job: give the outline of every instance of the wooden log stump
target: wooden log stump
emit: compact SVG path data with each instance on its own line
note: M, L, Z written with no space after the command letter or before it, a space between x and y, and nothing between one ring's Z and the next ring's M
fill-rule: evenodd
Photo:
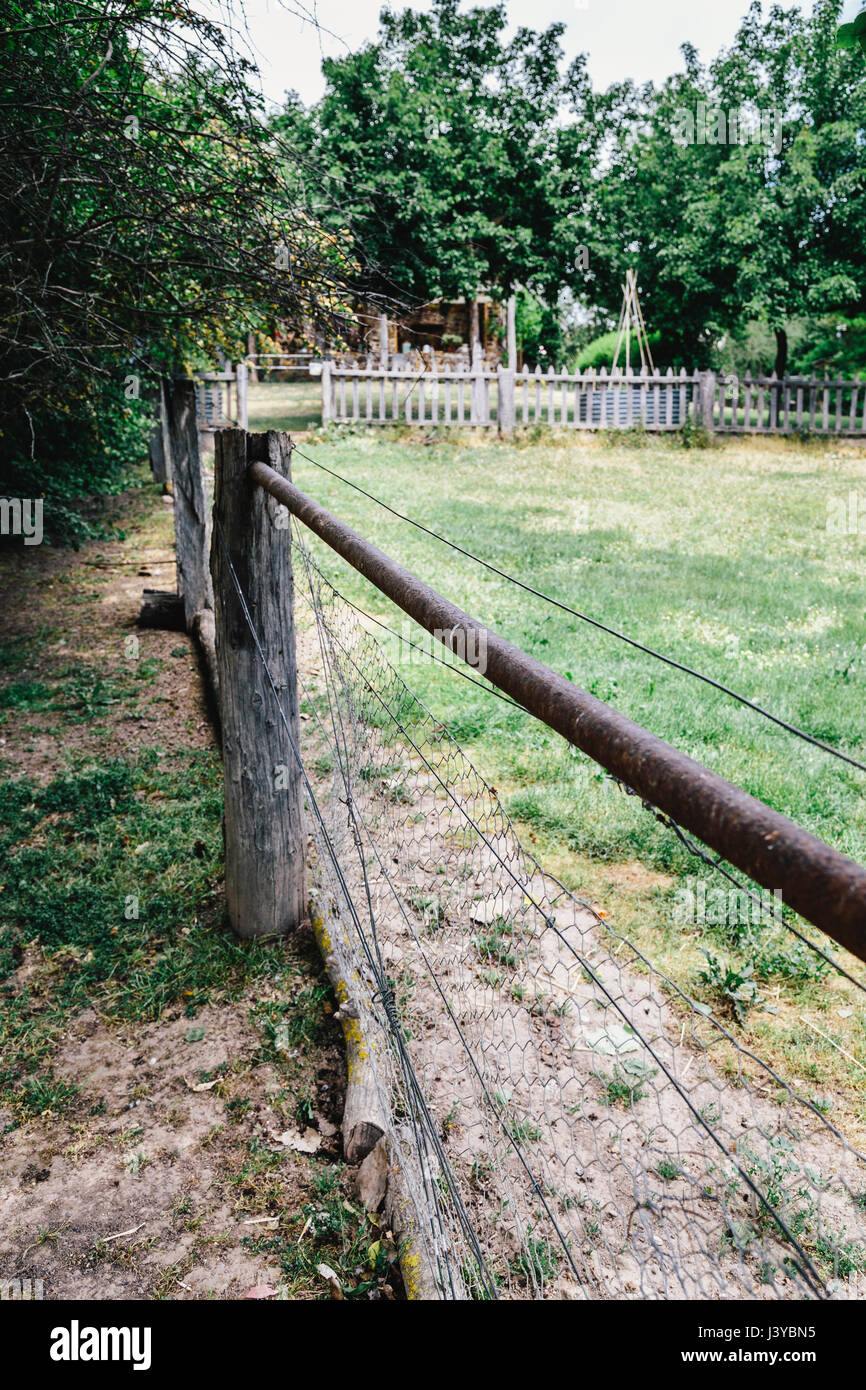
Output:
M175 592L147 589L143 590L143 604L138 619L138 626L151 629L185 632L186 626L183 602L179 594Z

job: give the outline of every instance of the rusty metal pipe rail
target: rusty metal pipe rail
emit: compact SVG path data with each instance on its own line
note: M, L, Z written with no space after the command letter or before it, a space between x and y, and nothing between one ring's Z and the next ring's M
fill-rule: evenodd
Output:
M781 890L784 902L861 960L866 960L866 869L757 799L732 784L558 674L464 612L343 523L263 462L252 462L249 476L401 609L458 656L486 649L485 678L706 845L766 889Z

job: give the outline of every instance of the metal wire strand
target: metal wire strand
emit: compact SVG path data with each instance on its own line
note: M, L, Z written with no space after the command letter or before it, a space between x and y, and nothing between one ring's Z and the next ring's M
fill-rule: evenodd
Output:
M295 445L293 450L300 457L359 493L401 520L526 592L680 672L698 680L730 698L798 738L862 772L866 772L866 764L852 756L831 746L713 678L650 647L519 579L432 529L394 508L356 483L318 461Z
M406 720L379 692L364 670L362 663L363 646L342 641L332 629L328 639L340 657L344 670L351 671L381 710L382 714L365 723L370 729L380 724L394 729L419 762L430 774L505 874L524 895L524 899L540 916L544 929L554 934L579 963L594 987L617 1011L689 1111L695 1124L702 1130L736 1171L739 1179L751 1190L758 1209L764 1212L766 1220L781 1232L790 1249L796 1251L798 1258L795 1262L806 1286L817 1296L822 1296L824 1280L783 1215L765 1193L751 1171L732 1157L724 1136L718 1134L681 1085L652 1041L635 1025L629 1010L625 1009L583 953L578 951L550 919L536 895L527 885L525 874L516 873L478 819L474 817L410 732ZM846 1143L819 1111L794 1093L768 1064L744 1047L714 1017L710 1023L721 1039L732 1044L739 1054L755 1062L791 1101L813 1117L825 1131ZM397 703L402 708L404 698L418 704L392 671ZM312 571L318 573L320 585L332 590L330 603L339 597L314 563L305 558L309 578ZM312 603L321 643L323 629L322 602L313 592ZM373 854L393 894L399 893L399 886L393 884L381 855ZM636 959L642 960L656 977L666 979L627 942ZM328 685L335 679L333 661L326 662ZM684 993L666 981L691 1009L695 1007ZM362 816L364 833L369 843L371 832ZM610 933L609 925L594 914L600 926ZM363 635L364 642L373 642L368 633ZM430 965L426 952L422 952L426 965ZM347 738L345 730L341 736L344 746Z
M367 958L367 963L377 978L380 991L389 988L377 944L375 955L371 953L354 902L300 753L268 665L239 580L232 561L219 519L214 517L215 533L221 546L244 619L251 636L269 688L304 784L310 804L329 851L329 857ZM431 1143L443 1171L454 1188L454 1203L461 1215L466 1234L474 1249L479 1271L486 1275L489 1294L495 1297L496 1285L487 1272L478 1240L462 1202L450 1171L450 1164L442 1146L419 1083L406 1051L399 1026L395 1030L386 1010L389 1029L397 1045L397 1052L405 1066L405 1076L425 1125L427 1141Z

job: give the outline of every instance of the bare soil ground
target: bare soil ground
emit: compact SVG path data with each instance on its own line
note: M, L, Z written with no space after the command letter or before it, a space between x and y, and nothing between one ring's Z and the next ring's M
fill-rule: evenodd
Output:
M263 948L234 944L222 920L218 815L208 812L216 849L198 839L190 846L193 796L218 777L217 756L196 654L185 634L136 629L143 587L174 589L172 503L148 487L114 500L107 523L122 526L126 537L90 543L78 551L8 549L0 555L0 709L0 772L22 823L1 846L0 938L10 953L0 1004L6 1023L0 1091L0 1279L42 1279L46 1299L329 1298L336 1290L317 1270L323 1262L335 1270L343 1297L392 1297L395 1283L387 1258L367 1258L378 1231L356 1201L352 1173L341 1164L339 1128L346 1074L342 1039L311 931ZM83 942L97 907L76 923L75 896L102 872L107 856L115 876L135 862L145 897L175 892L149 936L144 909L141 950L112 962L111 945L142 924L129 922ZM143 759L168 770L166 782L130 794L130 814L150 814L150 842L126 844L119 801L98 824L87 823L79 801L41 816L37 798ZM56 908L40 930L27 908L51 890ZM108 963L98 980L73 987L102 951ZM202 866L188 897L181 896L183 872L201 856ZM201 976L207 951L226 962L219 977ZM51 933L70 903L69 916L60 945ZM150 997L147 978L162 981ZM203 953L192 944L206 933Z

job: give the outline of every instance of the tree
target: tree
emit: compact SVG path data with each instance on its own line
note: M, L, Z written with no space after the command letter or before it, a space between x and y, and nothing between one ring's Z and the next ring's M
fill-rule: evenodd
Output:
M751 318L767 323L776 335L775 370L782 376L787 366L789 323L798 317L862 312L866 160L866 76L860 54L836 51L837 0L821 0L811 16L774 7L763 21L760 4L753 3L730 48L704 70L692 49L684 45L685 72L668 80L660 90L622 85L601 98L613 134L608 160L596 184L592 219L595 235L591 291L613 311L618 303L625 264L638 264L646 322L674 344L686 366L707 362L721 333L740 333ZM742 121L751 113L751 129Z
M837 0L823 0L808 17L799 12L774 9L762 24L759 5L753 4L730 50L713 64L713 82L724 104L747 103L773 112L780 137L773 147L732 148L710 191L720 211L731 260L737 264L737 296L745 317L765 320L777 336L775 372L782 377L788 364L788 323L797 317L856 312L864 304L863 249L866 230L866 152L862 143L866 122L866 84L860 55L838 52L835 31L839 8Z
M649 330L659 333L672 354L671 366L707 366L715 339L737 313L735 289L736 269L727 259L714 234L717 211L707 194L723 156L720 146L676 137L681 113L694 113L709 99L706 78L693 49L684 47L685 71L668 79L660 89L623 82L595 98L597 117L608 136L593 188L590 206L590 270L585 288L589 301L606 306L609 324L616 323L627 268L638 269L640 299Z
M577 103L587 84L581 61L561 74L560 24L540 34L521 27L510 42L504 42L505 5L461 11L458 0L436 0L430 13L382 11L379 39L342 59L324 62L327 92L308 117L293 104L282 118L281 131L312 147L319 177L309 179L310 205L334 227L347 224L378 292L420 299L473 296L481 286L508 292L518 283L554 302L561 284L571 278L576 249L582 239L581 189L590 174L586 148L558 127L558 113L563 100Z
M839 46L848 49L859 47L866 55L866 8L858 14L853 22L839 26L837 33Z
M106 485L109 464L127 457L143 431L148 374L188 366L229 341L241 346L246 332L271 316L327 315L348 265L335 236L322 234L301 207L250 81L251 66L233 52L224 31L180 0L86 0L72 9L60 0L8 0L0 42L0 96L4 133L0 181L0 418L5 486L68 497Z

